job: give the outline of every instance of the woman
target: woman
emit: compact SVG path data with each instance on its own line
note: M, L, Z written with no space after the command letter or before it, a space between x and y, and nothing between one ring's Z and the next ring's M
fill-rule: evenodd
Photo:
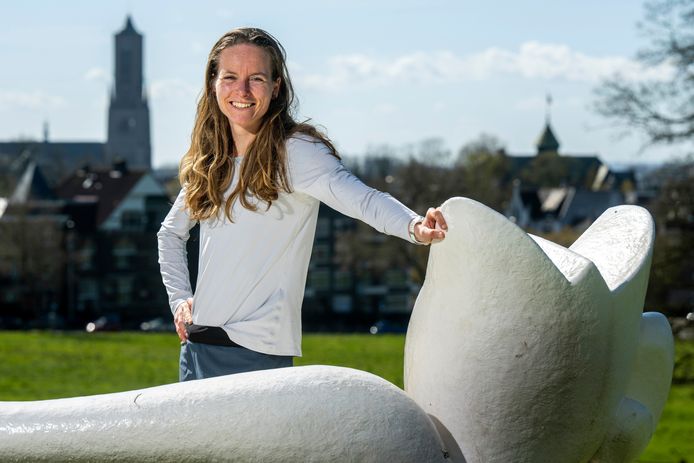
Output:
M330 140L309 124L296 122L292 116L294 94L286 67L284 48L269 34L257 28L240 28L222 36L209 53L203 93L199 101L190 149L181 160L179 178L183 187L158 234L161 273L181 342L180 381L253 370L291 366L293 357L301 354L301 305L320 201L347 215L361 219L378 230L422 245L444 237L446 226L440 211L431 208L424 219L387 194L368 188L343 167ZM194 303L187 266L186 243L191 227L200 222L199 272Z

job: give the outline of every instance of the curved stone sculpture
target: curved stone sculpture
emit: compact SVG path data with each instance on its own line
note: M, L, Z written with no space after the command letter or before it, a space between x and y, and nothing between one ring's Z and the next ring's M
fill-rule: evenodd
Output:
M353 369L324 366L309 366L255 372L156 387L128 392L76 398L29 402L0 402L0 461L53 462L102 462L109 461L154 462L212 462L221 461L254 462L429 462L445 461L440 439L429 417L403 391L377 376Z
M673 366L673 340L669 325L660 313L641 314L653 245L653 222L645 210L633 206L608 209L569 249L527 234L497 213L474 201L455 197L441 206L449 226L446 240L432 246L426 280L416 304L407 333L405 357L405 392L370 373L339 367L313 366L254 372L99 396L32 402L0 402L0 461L56 462L61 461L313 462L334 461L418 463L444 461L475 463L514 462L540 463L628 462L636 458L649 441L667 398Z
M407 332L405 356L405 389L434 419L452 457L469 462L624 462L633 460L648 444L668 394L673 364L673 339L668 323L661 314L642 314L655 229L650 214L640 207L624 206L608 209L569 249L528 234L496 212L470 199L452 198L441 207L450 228L446 239L431 249L425 284L420 292Z

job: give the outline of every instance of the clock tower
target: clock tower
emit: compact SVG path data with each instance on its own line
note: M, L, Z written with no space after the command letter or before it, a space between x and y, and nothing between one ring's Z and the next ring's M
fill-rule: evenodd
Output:
M134 29L130 15L128 15L124 29L115 35L115 69L114 78L115 82L111 94L108 117L108 137L106 145L106 156L109 163L119 159L126 160L128 167L151 169L151 159L149 113L146 93L143 84L143 36Z

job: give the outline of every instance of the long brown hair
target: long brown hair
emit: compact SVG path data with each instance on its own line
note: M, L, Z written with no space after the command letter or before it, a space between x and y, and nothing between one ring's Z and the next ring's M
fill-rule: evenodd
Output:
M294 92L286 66L286 54L284 48L272 35L258 28L237 28L223 35L210 51L205 72L204 89L198 102L196 116L189 149L180 162L179 171L179 182L186 188L185 204L192 219L203 220L217 216L224 205L225 216L232 222L231 209L237 198L242 206L250 210L256 210L256 205L248 200L251 195L266 203L268 208L278 197L280 191L290 192L291 188L287 172L286 139L296 133L304 133L314 138L316 142L325 144L333 155L338 157L336 150L328 138L313 126L305 122L299 123L294 120L295 102ZM234 144L229 122L218 106L214 90L214 81L217 77L220 53L225 49L238 44L251 44L262 48L270 59L272 70L271 80L280 79L279 90L276 97L272 99L256 136L249 146L241 164L238 184L224 202L224 195L234 176L235 164L231 154Z

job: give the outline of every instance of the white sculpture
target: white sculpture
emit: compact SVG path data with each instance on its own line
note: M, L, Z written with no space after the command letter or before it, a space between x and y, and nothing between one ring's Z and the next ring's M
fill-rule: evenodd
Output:
M0 461L203 461L314 462L331 461L380 462L628 462L636 458L650 439L666 399L673 367L673 339L668 323L661 314L641 314L653 241L653 224L647 212L637 207L611 208L569 249L527 234L499 214L469 199L453 198L441 206L450 229L445 240L432 246L426 281L419 296L407 334L405 358L405 392L369 373L339 367L313 366L254 372L107 395L33 402L0 402Z
M451 455L469 462L631 462L648 444L667 397L674 360L673 338L666 318L656 313L642 315L655 229L649 213L640 207L625 206L608 209L569 249L527 234L499 214L472 200L453 198L441 207L450 229L446 239L431 249L426 279L410 321L405 348L405 390L433 417Z
M31 402L0 402L0 461L53 462L59 461L82 462L127 461L132 462L311 462L430 462L445 461L439 436L425 412L400 389L375 375L352 369L324 366L309 366L254 372L168 385L128 392L76 398Z

